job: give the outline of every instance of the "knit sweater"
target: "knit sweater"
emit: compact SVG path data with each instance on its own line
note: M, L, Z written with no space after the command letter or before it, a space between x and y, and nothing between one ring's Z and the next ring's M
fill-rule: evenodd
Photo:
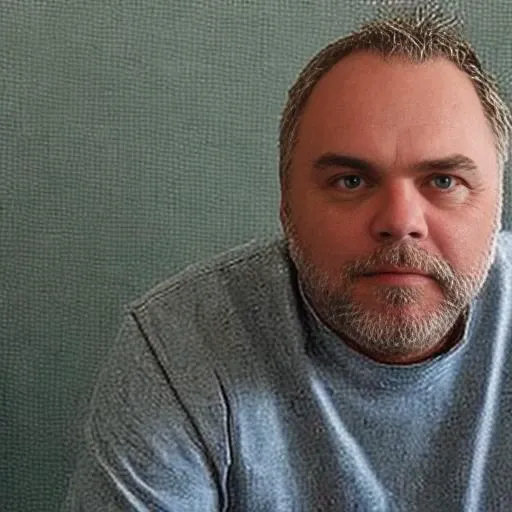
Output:
M367 511L512 511L512 384L510 347L512 340L512 234L501 232L494 262L481 293L471 304L462 340L448 352L423 362L409 365L381 364L351 349L318 318L302 294L283 239L255 241L220 255L209 262L194 265L158 286L128 307L116 344L98 379L85 432L86 447L72 480L64 509L74 511L270 511L274 512Z

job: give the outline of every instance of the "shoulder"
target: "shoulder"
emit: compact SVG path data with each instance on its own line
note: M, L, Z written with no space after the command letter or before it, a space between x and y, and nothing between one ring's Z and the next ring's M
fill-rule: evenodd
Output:
M181 387L202 396L208 396L209 390L214 389L218 373L235 372L249 359L254 363L263 356L265 340L274 340L270 333L281 330L292 321L296 292L292 284L292 275L286 243L282 237L276 236L263 239L256 239L218 255L207 261L192 265L152 289L127 307L127 313L136 323L145 343L158 360L161 367Z
M501 231L498 236L498 249L503 256L507 257L512 257L512 231Z
M507 231L501 231L498 235L496 242L494 259L485 284L481 291L481 297L485 303L490 304L492 309L496 309L501 304L507 309L512 300L512 233Z
M160 355L181 352L187 357L194 352L206 355L210 350L217 354L228 353L234 345L247 343L249 333L258 332L262 324L276 326L288 321L290 305L294 300L295 292L286 242L282 237L276 236L262 239L256 239L202 262L190 266L174 276L158 285L128 306L128 313L135 319L146 339Z
M146 311L172 305L196 303L217 302L220 298L218 294L231 290L237 289L239 294L250 293L254 288L274 285L276 277L285 274L289 271L288 254L285 241L281 236L276 235L263 238L258 238L216 255L210 259L193 264L166 280L160 283L137 299L127 305L127 309L136 313L142 313Z
M503 277L512 273L512 232L508 231L501 231L498 235L495 254L494 265L493 265L498 272L503 273Z

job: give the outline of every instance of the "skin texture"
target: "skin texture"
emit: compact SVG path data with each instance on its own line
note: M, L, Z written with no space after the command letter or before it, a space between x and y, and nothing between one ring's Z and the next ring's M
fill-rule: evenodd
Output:
M371 52L357 52L339 61L316 85L302 115L292 160L291 179L281 198L281 219L301 281L317 314L349 345L379 362L405 364L422 361L453 346L463 326L463 312L482 285L492 260L501 207L501 181L493 135L470 79L449 60L438 58L419 64L395 57L387 60ZM474 169L417 167L420 162L443 159L459 154L474 162ZM325 155L344 155L366 161L372 169L361 169L349 162L338 161ZM359 323L349 323L346 319L355 317ZM380 324L385 324L387 330L379 331ZM425 325L419 330L414 327L421 322Z

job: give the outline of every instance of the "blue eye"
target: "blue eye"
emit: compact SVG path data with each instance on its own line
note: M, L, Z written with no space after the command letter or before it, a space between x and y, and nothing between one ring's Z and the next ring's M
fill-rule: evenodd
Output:
M353 189L357 188L361 185L363 181L361 177L357 175L348 175L341 178L340 177L340 181L342 181L346 189Z
M454 183L454 180L452 176L444 175L439 175L441 176L437 176L432 180L438 188L443 189L450 189Z

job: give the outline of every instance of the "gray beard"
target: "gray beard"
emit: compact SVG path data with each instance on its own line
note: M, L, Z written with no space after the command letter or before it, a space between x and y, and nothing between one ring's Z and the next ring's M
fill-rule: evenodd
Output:
M408 242L400 242L383 246L370 256L344 265L338 277L334 279L321 272L311 264L292 237L288 237L290 254L296 266L305 293L320 318L342 338L347 338L364 353L390 356L414 354L429 350L439 344L449 333L483 285L491 262L493 249L489 249L488 253L479 269L466 275L456 272L449 263ZM409 310L401 312L400 308L421 303L424 291L417 287L379 286L374 289L374 297L381 307L376 311L354 298L353 288L355 279L381 265L390 265L418 269L430 275L439 285L443 293L443 300L432 311L423 311L417 308L414 314Z

